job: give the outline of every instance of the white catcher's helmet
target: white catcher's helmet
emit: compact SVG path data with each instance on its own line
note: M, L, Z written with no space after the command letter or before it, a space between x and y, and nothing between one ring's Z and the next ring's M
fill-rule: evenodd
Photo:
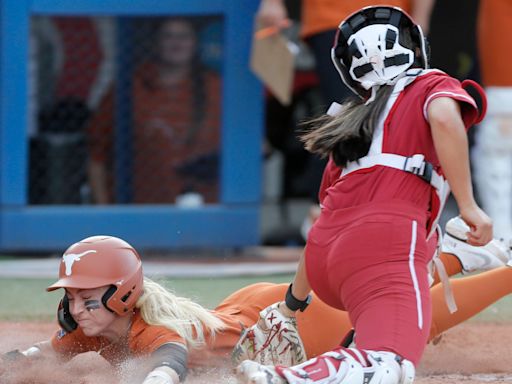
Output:
M363 99L367 99L378 86L388 84L394 84L410 67L428 68L427 44L420 26L415 23L412 18L399 8L386 6L372 6L364 8L350 16L340 24L331 53L331 58L343 81L351 90Z

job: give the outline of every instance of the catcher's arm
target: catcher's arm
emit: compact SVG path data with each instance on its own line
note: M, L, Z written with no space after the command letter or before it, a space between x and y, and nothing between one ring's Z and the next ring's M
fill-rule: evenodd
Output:
M151 355L150 360L153 367L152 371L149 372L142 384L177 384L182 382L185 380L187 372L188 354L186 347L184 345L175 343L166 343L161 346Z
M282 314L289 317L293 316L297 310L303 311L311 299L310 295L311 287L308 281L306 273L304 255L304 251L301 256L293 282L285 298L285 305L281 305L279 309Z

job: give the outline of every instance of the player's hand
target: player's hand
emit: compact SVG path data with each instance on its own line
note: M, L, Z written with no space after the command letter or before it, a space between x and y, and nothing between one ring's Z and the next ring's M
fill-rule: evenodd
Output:
M18 349L1 354L0 355L0 377L8 370L8 366L14 364L18 361L22 359L26 359L26 356L21 353ZM2 382L1 379L0 382Z
M493 239L493 227L491 218L481 209L475 204L468 207L460 207L460 215L470 228L470 230L467 234L468 238L467 240L469 244L476 246L481 246L485 245Z
M286 311L281 312L280 307L286 307L280 303L276 303L260 311L260 320L254 325L243 330L240 338L233 351L232 357L234 364L239 364L244 360L252 360L265 365L279 365L290 366L295 365L307 360L304 347L298 331L295 317L292 311L292 316L285 315Z
M257 22L262 28L269 27L273 27L279 30L285 28L289 26L289 21L287 11L283 0L261 0L260 5L256 17Z

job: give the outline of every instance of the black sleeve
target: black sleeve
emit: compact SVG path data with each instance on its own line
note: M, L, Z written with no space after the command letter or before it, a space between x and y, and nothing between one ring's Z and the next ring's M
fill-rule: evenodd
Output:
M183 346L173 343L166 343L161 346L156 350L153 353L150 358L153 366L153 369L162 366L166 366L174 370L178 375L181 382L185 380L187 372L188 366L188 353L187 349Z

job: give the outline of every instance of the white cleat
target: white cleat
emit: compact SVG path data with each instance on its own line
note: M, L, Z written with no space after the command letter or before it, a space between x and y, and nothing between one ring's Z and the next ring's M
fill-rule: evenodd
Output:
M458 216L448 220L445 229L446 231L443 237L442 248L443 252L455 255L459 260L463 268L463 273L490 270L506 265L512 266L511 262L510 249L500 240L494 239L484 246L474 246L467 243L467 233L470 229L463 219Z

